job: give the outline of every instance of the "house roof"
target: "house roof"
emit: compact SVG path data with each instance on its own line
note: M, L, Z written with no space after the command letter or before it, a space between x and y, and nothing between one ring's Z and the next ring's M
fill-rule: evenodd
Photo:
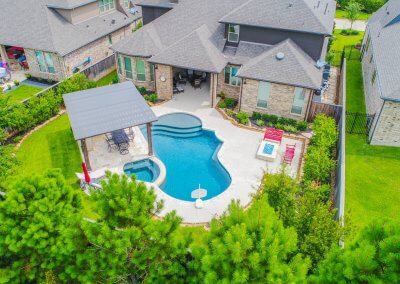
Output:
M220 19L220 22L269 28L290 30L331 35L333 28L333 23L335 12L336 2L331 0L248 0Z
M62 2L59 0L2 0L2 17L0 17L0 24L3 28L0 31L0 44L7 45L13 45L21 47L58 53L59 55L63 56L77 49L133 22L132 17L117 10L88 20L75 25L71 24L54 9L46 6L50 3ZM73 4L85 1L70 0L66 3Z
M321 86L322 74L322 70L317 68L314 60L305 53L300 47L295 44L292 40L288 39L278 44L264 53L246 63L239 71L237 76L244 78L254 79L264 81L286 84L313 89L317 89ZM276 55L281 52L285 57L282 59L278 59Z
M150 62L174 66L182 68L191 69L215 73L220 73L226 65L228 61L227 60L218 49L210 40L211 34L206 25L204 25L199 28L177 42L156 55L149 60Z
M131 81L122 83L99 88L90 89L64 95L64 100L75 139L79 140L100 135L114 131L153 122L158 119Z
M399 51L400 35L400 1L396 0L391 0L373 15L368 22L368 34L371 39L371 44L373 55L373 60L376 66L378 82L380 86L382 99L393 100L400 101L400 55Z
M161 8L172 9L176 3L171 2L173 1L167 0L144 0L137 4L137 5L141 6L156 7Z
M97 2L97 0L47 0L47 7L53 8L68 9L72 9L80 7L86 5L90 3Z

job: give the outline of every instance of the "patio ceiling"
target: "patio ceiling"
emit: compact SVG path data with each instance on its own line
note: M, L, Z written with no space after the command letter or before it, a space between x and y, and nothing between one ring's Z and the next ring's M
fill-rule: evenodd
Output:
M153 122L158 119L131 81L122 83L99 88L90 89L64 95L64 100L71 124L72 131L76 140L81 140L118 130L141 125Z

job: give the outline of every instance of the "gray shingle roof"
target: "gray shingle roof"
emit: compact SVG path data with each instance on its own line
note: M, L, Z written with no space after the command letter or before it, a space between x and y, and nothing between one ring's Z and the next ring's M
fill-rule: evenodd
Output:
M310 57L298 46L291 40L289 39L275 46L259 56L251 60L240 69L238 73L239 78L240 77L285 84L314 89L318 89L321 85L322 75L322 70L317 68L314 60ZM276 56L280 52L284 54L284 59L278 60Z
M168 65L172 65L178 67L216 73L220 73L226 65L228 61L218 49L210 40L211 34L206 25L204 25L199 28L169 47L153 57L149 60L150 62Z
M332 33L336 2L332 0L249 0L225 16L221 18L221 22L263 27L268 27L278 29L301 31L309 33L330 34Z
M383 99L396 100L400 100L400 27L400 0L392 0L387 3L370 18L367 29L371 38L371 45L373 53L373 58L377 71L377 77L381 91L381 96Z
M26 48L55 52L63 56L73 51L110 33L132 23L132 18L116 10L103 16L95 17L76 25L71 24L53 9L46 6L51 0L2 0L2 5L0 23L0 44L9 45L14 45Z
M47 7L57 8L68 9L72 9L91 3L98 1L99 0L47 0Z
M131 81L118 84L98 88L81 91L64 95L64 100L75 139L78 140L100 135L114 131L153 122L158 119Z
M166 8L170 9L174 7L175 3L173 3L169 0L145 0L138 3L139 6L143 6L154 7Z

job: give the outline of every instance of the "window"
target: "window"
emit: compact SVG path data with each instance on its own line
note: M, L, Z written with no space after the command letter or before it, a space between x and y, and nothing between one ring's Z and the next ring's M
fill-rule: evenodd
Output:
M235 25L229 24L228 29L228 42L232 42L237 43L239 40L239 33L240 27L239 25Z
M241 79L237 77L236 76L238 72L238 68L236 67L226 67L225 70L225 83L234 86L240 86L241 82Z
M123 4L125 8L129 9L130 7L130 0L123 0Z
M115 3L114 1L116 0L99 0L99 4L100 12L105 12L111 10L115 8Z
M270 89L270 83L268 82L260 82L259 85L257 103L257 107L260 108L267 108Z
M145 68L145 64L143 60L141 59L136 59L136 66L137 80L140 81L146 81Z
M111 46L113 42L112 41L112 35L110 35L112 34L108 35L108 41Z
M124 57L125 73L126 78L133 79L132 69L131 58L128 57Z
M52 73L54 74L55 73L55 69L53 61L52 54L50 53L40 51L36 51L35 54L38 65L41 72Z
M375 69L374 71L371 79L371 83L374 84L376 80L377 73Z
M121 56L119 55L117 55L118 70L118 73L121 74L122 74L122 65Z
M291 110L291 114L294 114L301 115L302 113L305 101L305 89L296 87L294 93L294 99Z
M150 80L153 81L155 80L155 66L154 64L150 64Z

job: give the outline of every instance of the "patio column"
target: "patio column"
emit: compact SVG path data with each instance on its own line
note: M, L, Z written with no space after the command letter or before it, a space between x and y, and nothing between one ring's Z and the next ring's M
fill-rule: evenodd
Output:
M5 47L4 45L0 45L0 51L1 61L6 62L9 64L9 62Z
M81 147L84 159L85 162L88 170L91 171L92 169L91 170L91 165L90 163L88 151L86 141L87 140L83 139L81 141Z
M148 154L149 156L153 156L153 151L152 134L152 125L151 123L147 123L147 129L148 145Z
M217 86L218 74L211 73L210 98L210 107L213 108L216 106L217 102Z

